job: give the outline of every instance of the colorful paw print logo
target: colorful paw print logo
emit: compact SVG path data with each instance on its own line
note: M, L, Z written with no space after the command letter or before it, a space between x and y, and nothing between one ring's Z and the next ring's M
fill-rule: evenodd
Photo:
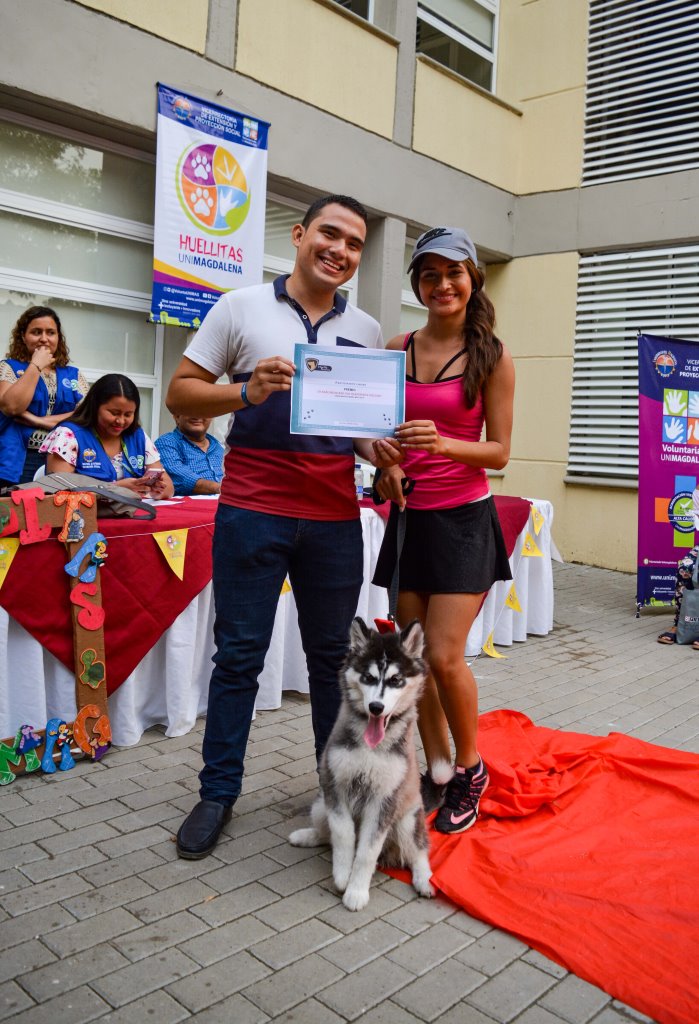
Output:
M245 220L249 210L250 194L245 176L235 157L224 146L217 144L199 144L187 148L180 159L176 173L176 184L178 197L186 214L197 227L212 235L225 235L237 230Z

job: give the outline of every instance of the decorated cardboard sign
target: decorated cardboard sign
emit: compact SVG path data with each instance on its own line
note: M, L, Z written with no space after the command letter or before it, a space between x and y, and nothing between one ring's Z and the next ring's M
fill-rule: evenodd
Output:
M77 714L74 723L55 716L46 723L17 723L16 736L0 741L0 786L12 782L17 774L41 770L47 773L69 770L75 764L72 754L79 752L98 761L110 747L111 739L107 702L107 674L104 644L104 612L101 599L100 570L107 557L105 537L98 531L96 503L92 494L85 492L61 492L49 496L39 488L12 491L10 498L0 498L0 585L11 586L12 570L21 571L22 547L28 544L50 542L53 530L60 531L55 539L64 541L68 556L65 579L68 586L65 599L70 601L72 612Z

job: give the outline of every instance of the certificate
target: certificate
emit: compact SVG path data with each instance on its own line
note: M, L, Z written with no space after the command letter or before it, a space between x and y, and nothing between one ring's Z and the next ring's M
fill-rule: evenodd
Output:
M366 349L359 347L322 348L316 345L297 343L294 350L295 375L292 380L290 432L299 434L378 438L392 436L396 428L404 419L405 387L405 355L404 351Z

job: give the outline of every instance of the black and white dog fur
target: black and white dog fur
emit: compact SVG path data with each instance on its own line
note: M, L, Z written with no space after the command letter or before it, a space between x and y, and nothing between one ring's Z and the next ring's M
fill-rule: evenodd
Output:
M414 888L421 896L432 897L427 837L415 748L417 705L427 669L422 657L424 633L417 619L399 633L378 634L357 617L351 625L349 651L340 675L342 701L338 717L320 761L320 793L311 810L312 827L296 830L288 838L293 845L306 847L332 843L333 880L347 908L356 911L368 905L370 883L378 862L386 866L410 868Z

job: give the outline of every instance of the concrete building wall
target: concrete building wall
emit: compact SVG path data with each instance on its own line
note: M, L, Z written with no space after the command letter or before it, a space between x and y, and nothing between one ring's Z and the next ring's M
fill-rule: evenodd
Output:
M574 0L501 0L497 85L495 96L485 92L427 58L418 58L415 93L414 149L518 195L574 188L580 185L582 167L587 30L587 4Z
M580 184L582 167L587 34L587 4L578 0L501 0L497 89L498 95L522 111L521 145L516 191L521 194L570 188Z
M128 23L153 34L199 53L204 53L206 44L208 13L208 0L84 0L77 0L81 5Z
M413 146L415 150L510 192L517 192L518 169L522 142L521 114L427 58L417 57Z
M567 559L629 571L636 563L636 492L625 488L583 486L565 481L566 473L577 290L578 252L572 252L520 258L487 267L486 288L496 308L498 334L513 354L516 374L515 409L511 459L503 474L490 480L494 492L546 498L555 506L555 540Z
M389 139L393 135L398 44L355 20L341 16L336 9L317 0L239 0L236 71Z

